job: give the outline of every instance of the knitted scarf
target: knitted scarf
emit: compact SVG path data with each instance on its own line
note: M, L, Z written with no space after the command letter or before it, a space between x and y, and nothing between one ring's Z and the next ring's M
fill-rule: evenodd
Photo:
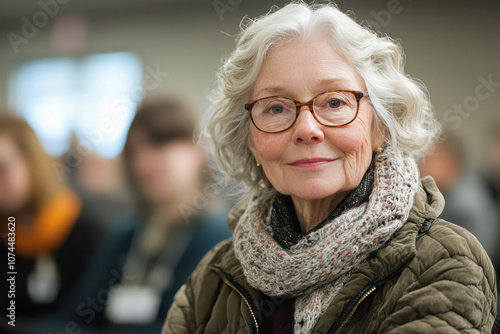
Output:
M236 226L233 240L235 255L241 264L246 278L251 286L269 296L295 297L294 333L299 334L311 333L317 321L347 281L354 270L372 253L388 241L407 219L418 187L418 169L413 159L403 158L393 150L388 149L375 157L374 185L368 201L346 211L319 229L312 231L289 248L284 248L273 239L270 224L272 205L265 205L257 197L251 200Z
M306 236L300 233L300 226L291 197L278 193L277 192L272 205L271 217L269 221L273 237L280 246L287 249L298 242L298 241ZM358 186L347 194L329 215L329 216L308 232L311 233L329 223L346 211L350 209L358 206L367 201L373 187L374 178L375 161L373 157L369 167Z

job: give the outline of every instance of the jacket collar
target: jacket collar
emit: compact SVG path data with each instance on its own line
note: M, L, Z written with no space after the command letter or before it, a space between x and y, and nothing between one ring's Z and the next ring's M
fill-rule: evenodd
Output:
M417 252L416 244L420 229L425 221L433 220L437 218L444 208L444 199L431 177L426 177L421 179L420 187L415 195L414 203L407 221L400 230L395 233L393 237L387 244L383 246L355 271L327 309L316 325L314 333L327 333L339 316L344 308L359 291L369 283L380 282L392 274L396 272L416 256Z
M414 202L407 221L400 230L396 232L393 238L384 246L379 249L375 258L367 262L373 270L374 279L379 280L384 278L392 272L402 266L410 260L416 255L416 240L423 223L427 220L433 220L437 218L444 208L444 199L437 187L434 181L431 177L426 177L421 180L420 186L415 196Z

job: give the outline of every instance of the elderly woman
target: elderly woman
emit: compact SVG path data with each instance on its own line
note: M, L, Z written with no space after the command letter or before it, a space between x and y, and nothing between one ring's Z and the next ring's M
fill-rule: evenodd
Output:
M178 292L167 316L164 333L489 333L496 315L496 286L493 267L486 253L476 239L464 229L437 218L443 208L443 199L431 178L420 179L415 162L439 131L425 90L404 74L402 52L397 44L360 26L332 5L311 6L295 3L251 22L241 33L236 49L222 67L208 130L220 163L229 176L247 185L247 199L235 207L229 216L229 224L234 230L234 238L220 244L206 255L188 281Z

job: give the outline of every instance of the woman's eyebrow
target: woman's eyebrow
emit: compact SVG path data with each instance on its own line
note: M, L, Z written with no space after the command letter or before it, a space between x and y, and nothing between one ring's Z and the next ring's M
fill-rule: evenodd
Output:
M353 82L347 78L337 77L334 78L327 78L323 79L319 82L318 87L322 91L318 93L320 93L326 90L338 88L342 88L345 89L353 87ZM280 85L275 86L271 86L262 88L256 91L254 96L260 97L280 95L278 96L286 96L289 90Z
M266 96L282 95L286 95L287 89L284 88L280 86L271 86L269 87L265 87L260 89L256 91L254 96Z
M319 85L322 87L326 86L334 88L339 87L339 86L343 88L348 87L353 85L353 82L346 78L337 77L333 78L326 78L321 80Z

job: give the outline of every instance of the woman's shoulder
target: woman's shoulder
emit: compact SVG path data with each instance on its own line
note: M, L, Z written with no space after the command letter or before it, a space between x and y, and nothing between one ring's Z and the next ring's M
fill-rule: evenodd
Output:
M481 263L489 259L483 247L474 235L464 228L442 219L439 218L434 221L426 234L422 236L422 245L417 244L417 249L421 252L429 252L436 257L442 258L459 256L468 258L475 261L477 263Z
M429 280L450 279L457 282L465 284L486 284L493 292L495 289L495 272L492 264L486 252L475 236L465 229L450 222L438 218L432 224L428 231L419 237L416 244L417 252L415 259L409 263L409 267L414 269L419 268L420 273L419 277L425 278L425 273L432 273L435 275L429 275Z
M430 177L425 177L421 179L420 188L416 194L414 204L408 221L414 222L418 228L425 221L432 221L430 227L425 233L420 235L416 244L418 254L416 259L420 266L427 267L444 260L453 258L462 259L462 263L473 263L487 269L487 274L494 271L490 260L484 249L477 239L467 230L459 226L445 220L438 218L444 207L444 199L436 185L434 180Z
M232 247L232 239L228 239L218 243L215 247L208 251L199 263L196 268L188 278L185 283L176 294L172 305L169 311L169 315L177 313L176 309L182 309L182 308L194 310L195 304L204 309L210 307L209 303L202 302L200 305L199 302L202 301L211 300L210 296L215 298L220 287L221 278L214 269L220 266L227 258L231 258ZM167 323L170 322L167 315Z
M380 325L380 332L403 333L415 333L428 332L429 328L440 328L442 332L452 332L465 331L485 333L490 332L496 313L496 286L494 269L485 251L475 237L466 230L454 224L438 218L433 221L429 228L424 228L417 238L415 255L407 263L397 279L387 283L385 293L380 293L378 302L387 307L371 307L380 311L381 319L385 319Z
M234 254L232 239L233 238L229 238L220 242L207 252L199 263L194 271L188 280L193 282L196 284L205 279L212 276L208 274L213 272L213 267L226 267L234 265L237 260Z

